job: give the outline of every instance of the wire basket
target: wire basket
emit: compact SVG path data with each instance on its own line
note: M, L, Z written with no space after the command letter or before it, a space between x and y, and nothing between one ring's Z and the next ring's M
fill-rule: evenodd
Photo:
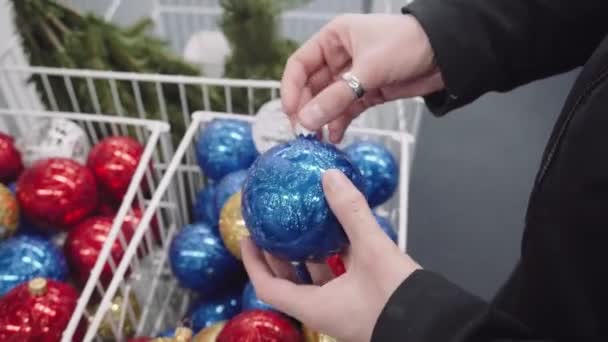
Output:
M100 94L105 88L111 98L103 113L120 116L135 116L147 119L156 119L169 122L170 117L173 131L179 131L189 125L190 114L196 110L217 111L252 115L259 109L261 96L269 100L278 97L279 83L275 81L239 80L205 77L201 78L184 76L53 68L29 66L17 38L13 38L0 56L0 107L12 109L58 110L91 113L101 113ZM217 30L217 18L221 12L216 0L170 0L154 1L152 6L134 6L133 2L117 0L96 2L88 0L70 0L77 8L88 9L98 8L98 13L110 18L117 18L132 10L144 8L142 15L151 15L155 20L160 35L169 42L175 53L182 55L184 46L191 35L203 29ZM309 37L332 18L346 11L360 12L369 8L386 10L379 5L388 1L314 0L302 7L283 13L281 18L284 34L301 42ZM405 130L416 137L422 115L427 110L421 98L396 101L369 110L358 119L361 126L384 129ZM152 86L155 90L152 98L142 97L142 90ZM43 86L37 92L29 81L34 78L40 79ZM210 93L219 93L224 103L213 103ZM236 102L235 97L239 94L246 94L245 104ZM125 106L124 95L132 98L135 105ZM86 96L75 96L79 90L86 92ZM171 108L167 108L168 103L174 104Z
M89 333L86 338L93 338L95 329L107 319L105 314L117 293L124 298L130 292L134 292L141 306L141 315L132 321L115 322L119 331L123 330L121 324L130 324L135 327L136 335L155 336L161 331L174 326L181 321L193 297L193 293L179 287L171 273L168 258L168 251L172 238L181 227L191 222L191 204L195 201L196 192L205 186L205 179L198 165L193 160L195 141L199 133L212 120L217 118L253 121L255 117L209 112L195 112L192 117L192 122L167 169L142 219L140 226L131 241L100 304L100 308L92 319ZM390 220L394 227L398 227L399 247L405 252L407 229L407 198L409 178L409 145L413 144L413 136L404 132L400 132L362 128L352 128L347 131L343 145L356 140L368 140L380 142L389 148L400 164L400 185L394 196L376 210ZM145 229L155 217L161 217L162 230L165 234L162 246L158 246L155 252L145 257L138 253L145 233ZM185 184L193 185L186 189Z
M101 282L99 277L105 265L109 265L113 273L120 260L114 260L110 253L112 245L117 241L126 249L128 241L122 233L121 229L127 214L133 214L132 208L137 207L143 212L149 207L150 196L157 188L166 166L172 155L172 145L168 134L169 128L166 123L156 121L74 113L10 110L0 109L0 130L8 133L17 139L27 135L31 130L32 124L45 120L61 118L69 120L79 125L86 133L89 142L92 146L106 136L113 135L129 135L139 141L145 147L140 162L113 222L112 227L90 276L81 290L77 306L63 335L62 341L72 341L75 332L82 320L87 321L95 314L94 303L103 298L107 291L108 282ZM149 231L143 232L147 238L137 248L142 254L154 249L154 243ZM145 192L138 186L143 183L147 185L149 191Z

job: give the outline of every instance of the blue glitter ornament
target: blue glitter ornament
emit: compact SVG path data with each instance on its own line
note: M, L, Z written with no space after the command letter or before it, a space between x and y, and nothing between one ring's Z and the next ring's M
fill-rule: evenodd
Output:
M232 293L208 300L202 301L194 305L195 307L190 316L193 332L196 333L205 328L221 321L225 321L230 319L241 312L241 297L240 293Z
M374 211L374 215L378 224L382 230L386 233L393 242L397 243L398 241L398 235L397 233L388 219L384 217L380 216L376 213Z
M42 237L21 235L11 238L0 243L0 297L14 287L22 283L37 277L51 278L62 281L66 279L68 271L64 255L61 252L51 241Z
M329 169L337 169L343 172L355 185L360 191L364 187L363 178L356 166L351 162L345 154L334 146L309 137L300 137L287 143L275 146L259 157L250 169L242 190L242 204L243 216L253 239L257 245L275 255L291 261L313 260L318 261L343 249L347 243L345 233L327 204L322 187L321 179L323 172Z
M218 232L205 223L196 223L183 227L174 238L170 246L169 255L171 268L181 286L197 291L202 295L206 297L215 293L238 279L242 274L242 265L225 247Z
M255 159L258 154L253 141L251 127L250 123L244 121L231 119L214 119L203 130L196 142L196 152L199 165L206 176L214 180L218 180L232 172L248 168Z
M215 184L208 184L202 189L197 193L195 205L193 209L194 217L195 222L202 222L207 223L212 226L217 226L219 218L219 211L217 210L215 201L216 189L217 188Z
M375 142L365 141L358 141L347 146L344 150L352 161L360 169L365 181L365 192L371 207L375 207L383 203L391 197L397 188L399 181L399 167L397 162L389 150L383 145Z
M215 199L217 212L220 213L224 205L232 195L236 193L241 190L243 184L247 176L247 170L241 170L229 174L224 177L218 184L216 190L216 194Z
M243 311L248 310L255 310L257 309L262 310L266 310L277 311L273 307L259 299L256 295L255 290L252 283L248 282L243 291L242 296L242 307Z

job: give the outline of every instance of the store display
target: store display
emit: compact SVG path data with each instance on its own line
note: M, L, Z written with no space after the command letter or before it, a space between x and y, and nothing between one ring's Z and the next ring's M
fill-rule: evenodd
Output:
M115 200L121 201L127 191L136 170L139 164L144 148L138 141L132 138L123 136L112 136L104 139L95 145L88 156L87 165L91 170L97 179L100 190L104 193L110 194ZM142 183L145 189L145 177Z
M9 188L0 183L0 241L12 236L16 231L19 224L20 216L19 207L16 198Z
M94 216L86 219L71 230L68 234L64 249L66 257L76 279L82 284L86 282L98 258L110 232L113 224L114 218L110 216ZM121 244L120 233L112 244L110 255L115 265L118 265L124 253L126 245ZM102 283L107 283L111 280L113 273L109 262L106 262L100 274L99 278ZM124 224L120 228L126 244L129 242L134 233L132 225Z
M195 222L203 222L215 227L218 223L219 217L219 211L215 204L216 188L216 184L209 183L202 189L197 193L195 203L193 210L193 214Z
M389 220L385 217L381 216L374 212L374 216L376 219L376 221L380 227L389 237L393 242L397 243L398 241L398 236L397 232L393 227Z
M30 168L25 170L19 179L17 185L17 198L21 209L27 219L38 227L50 230L68 229L82 220L96 208L98 200L96 182L93 175L89 169L75 161L63 158L52 158L38 161Z
M184 227L176 234L171 243L169 253L169 259L172 271L181 286L196 291L206 299L228 285L233 283L241 277L243 271L240 262L228 252L215 230L205 223L195 223Z
M242 259L241 254L240 243L243 237L246 237L250 235L242 215L241 204L241 192L239 191L231 196L226 203L220 213L219 228L219 232L226 247L238 260Z
M86 163L86 157L89 152L90 146L86 133L79 125L69 120L61 118L38 118L33 123L31 129L17 140L17 146L21 153L25 167L29 169L36 161L52 158L64 158L71 159L81 164Z
M220 333L217 338L217 342L252 341L294 342L298 342L302 341L302 336L296 327L284 316L273 311L257 310L249 310L241 313L228 321Z
M304 338L304 342L337 342L337 340L327 335L312 330L306 326L303 326L302 330L303 332Z
M57 280L65 280L68 275L68 271L65 258L61 251L49 240L43 237L22 235L0 242L0 296L22 283L37 277L51 278Z
M17 148L16 149L14 138L1 132L0 133L0 182L7 184L16 180L22 171L24 167L21 155Z
M78 298L78 293L71 285L50 279L35 278L26 283L22 284L12 290L0 299L0 341L56 342L60 340L76 306ZM81 325L74 336L72 341L80 341L83 336L83 326Z
M128 302L125 302L124 297L120 295L115 296L110 305L97 331L97 336L104 341L111 341L122 340L126 338L133 337L136 328L135 324L141 315L141 310L139 304L135 295L131 292L128 297ZM120 332L119 339L114 329L118 329L122 328ZM91 312L96 312L100 308L96 305Z
M241 293L233 291L228 293L208 299L204 299L195 304L192 312L189 316L193 332L196 333L203 329L219 322L229 320L241 311Z
M365 141L357 141L345 147L344 151L350 159L359 169L364 178L365 190L370 206L375 207L385 202L393 195L397 188L399 183L399 167L397 162L391 152L383 145L377 142Z
M252 139L251 126L248 122L232 119L214 119L203 128L196 142L196 154L198 162L204 175L214 180L219 180L230 173L248 168L256 158L258 154Z
M251 167L242 190L242 207L244 219L254 241L257 245L275 255L292 261L315 260L322 260L327 256L343 249L347 243L346 235L326 202L321 181L322 173L329 169L339 169L362 191L364 184L364 180L358 169L351 162L345 154L332 145L317 140L313 137L305 137L301 136L293 141L274 147L259 157Z
M242 307L243 311L250 310L272 310L277 311L273 307L259 299L256 294L253 284L249 281L246 285L243 291L242 298Z
M194 336L192 342L216 342L218 336L222 330L226 323L226 321L221 321L207 327L203 329Z

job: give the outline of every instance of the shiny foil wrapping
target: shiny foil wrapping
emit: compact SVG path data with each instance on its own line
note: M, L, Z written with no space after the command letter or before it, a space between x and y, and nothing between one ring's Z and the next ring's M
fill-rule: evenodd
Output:
M343 172L354 184L358 189L363 190L364 180L358 169L345 154L332 145L317 140L311 137L300 137L288 143L276 146L259 157L250 169L242 190L243 196L242 202L243 216L253 239L257 245L275 255L292 261L313 260L323 260L326 256L340 251L346 246L347 241L345 233L327 204L322 187L321 179L323 172L329 169L337 169Z
M385 146L379 143L367 141L358 141L351 144L344 149L348 156L361 172L364 178L365 190L370 206L375 207L383 203L391 198L398 186L399 180L399 167L397 162L392 154Z
M59 280L65 280L68 274L67 264L64 255L51 241L44 237L21 235L6 240L0 243L0 297L13 288L36 277L41 277Z
M253 141L251 127L250 123L239 120L227 119L214 119L204 128L196 141L196 152L198 163L205 175L211 179L215 180L219 180L229 173L248 168L255 159L258 154Z
M242 276L242 265L225 247L217 231L203 223L195 223L184 227L176 234L170 245L169 256L171 269L181 286L198 292L203 296L207 298L228 286L237 280Z
M21 209L28 220L38 227L50 230L68 229L89 215L97 206L98 198L96 182L93 175L89 169L73 160L61 158L53 158L38 161L30 168L25 170L19 179L17 185L17 198Z

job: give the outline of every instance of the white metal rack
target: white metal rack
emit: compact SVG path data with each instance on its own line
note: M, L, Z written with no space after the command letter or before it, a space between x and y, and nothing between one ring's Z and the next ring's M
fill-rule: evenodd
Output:
M115 294L122 288L134 289L142 307L142 315L134 323L138 335L151 336L179 324L187 308L193 293L178 286L169 269L168 250L171 239L180 228L190 222L191 214L190 210L197 191L204 186L204 178L198 166L190 157L194 152L193 147L199 133L212 120L217 118L242 120L252 122L256 118L248 116L210 112L195 112L192 117L192 122L167 169L142 218L141 225L132 239L121 261L94 317L85 340L93 339L97 328L101 324ZM380 142L389 148L401 166L399 187L392 199L375 210L389 218L394 227L398 227L399 245L405 252L407 231L407 198L409 182L409 152L414 140L410 133L364 128L353 128L347 132L341 147L355 140L368 140ZM167 217L171 218L161 230L166 234L162 240L163 244L157 248L153 258L138 254L145 231L141 226L147 227L155 216ZM148 268L139 268L143 273L132 272L128 275L127 270L137 269L139 264L147 264ZM139 292L143 280L147 284L144 291ZM190 189L185 189L186 184L190 185Z

